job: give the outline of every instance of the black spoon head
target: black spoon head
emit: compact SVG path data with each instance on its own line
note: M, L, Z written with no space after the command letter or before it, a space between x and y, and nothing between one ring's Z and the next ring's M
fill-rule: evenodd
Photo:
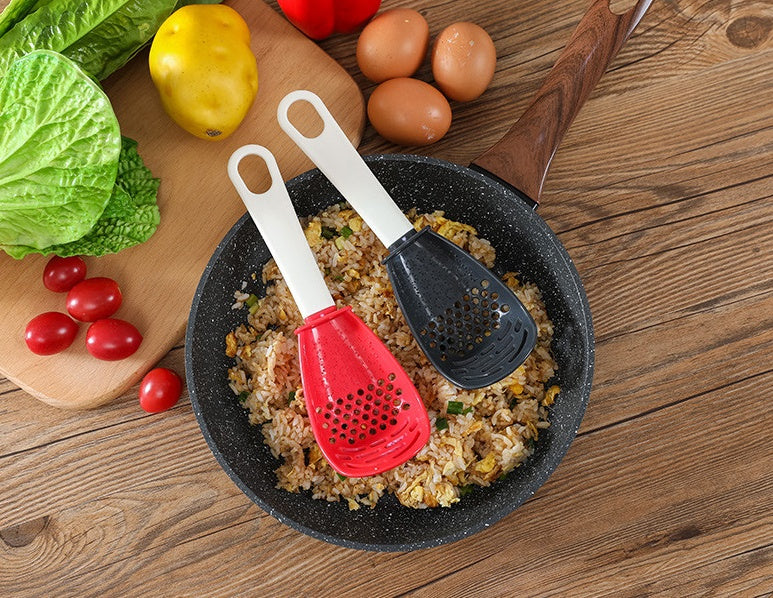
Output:
M409 232L389 247L390 253L385 262L397 301L420 347L437 370L456 386L466 389L481 388L502 380L524 362L534 347L537 339L537 328L531 315L511 290L481 263L463 249L426 227L422 230Z

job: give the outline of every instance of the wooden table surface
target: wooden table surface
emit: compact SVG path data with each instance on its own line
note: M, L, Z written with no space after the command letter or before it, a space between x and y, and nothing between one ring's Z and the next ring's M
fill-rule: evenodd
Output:
M489 529L457 543L410 553L364 553L311 539L274 520L247 499L219 467L201 435L186 394L171 411L151 416L139 409L136 387L104 408L86 412L59 412L0 379L0 595L5 596L512 596L769 595L773 589L773 95L773 9L764 0L656 0L583 109L555 157L539 211L567 246L584 281L593 313L597 342L594 386L582 428L562 464L530 501ZM455 20L471 20L485 27L494 38L500 59L492 87L476 102L454 105L454 124L446 138L420 152L466 164L498 140L526 106L588 5L588 0L514 2L507 0L385 0L381 7L412 6L425 14L433 35ZM372 91L353 61L356 36L337 36L321 45L353 75L367 96ZM369 127L360 146L363 153L405 151L379 139ZM183 373L184 353L181 341L161 363ZM426 65L417 76L430 80Z

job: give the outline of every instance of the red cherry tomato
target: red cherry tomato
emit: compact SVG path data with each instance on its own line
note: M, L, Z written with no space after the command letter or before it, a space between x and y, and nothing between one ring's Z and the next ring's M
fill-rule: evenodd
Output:
M148 372L142 380L139 389L139 399L140 405L146 412L153 413L164 411L172 407L179 399L182 393L182 381L179 375L172 370L159 367Z
M142 337L135 326L123 320L113 318L99 319L88 327L86 338L86 346L89 353L100 360L112 361L124 359L136 352L142 341Z
M66 299L67 310L72 317L80 321L91 322L106 318L114 314L119 308L122 302L122 296L119 286L114 280L104 277L87 278L76 284L68 293Z
M78 324L65 314L58 312L45 312L30 320L25 329L25 341L29 349L34 353L40 355L50 355L61 352L69 347L74 340L78 330Z
M63 258L58 256L53 256L45 266L43 274L43 283L46 288L55 292L67 292L78 283L85 279L86 275L86 263L82 258L75 256Z

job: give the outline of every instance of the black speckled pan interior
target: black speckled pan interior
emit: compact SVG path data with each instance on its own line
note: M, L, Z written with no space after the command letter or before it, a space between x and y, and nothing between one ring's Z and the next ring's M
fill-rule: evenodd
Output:
M201 279L194 298L186 334L186 374L193 408L205 438L219 463L248 497L277 519L306 534L339 545L366 550L405 551L434 546L462 539L499 521L532 496L558 466L574 438L584 414L591 389L594 355L593 331L587 299L575 267L557 237L535 211L510 188L477 171L435 159L409 155L381 155L364 159L403 210L416 206L422 213L443 209L448 217L476 227L480 236L491 241L497 253L496 272L514 270L539 286L555 328L553 349L559 368L556 381L562 388L558 399L550 412L551 427L541 432L534 456L506 477L487 488L478 488L450 508L415 510L401 506L391 495L381 499L375 509L349 510L346 502L332 503L312 499L309 493L294 494L275 488L277 462L263 443L260 429L249 425L246 414L227 385L227 370L234 362L224 354L224 336L246 319L246 310L232 310L233 294L246 280L248 291L261 296L260 272L270 255L249 216L242 217L218 246ZM289 181L287 185L298 215L312 215L343 199L321 173L314 169Z

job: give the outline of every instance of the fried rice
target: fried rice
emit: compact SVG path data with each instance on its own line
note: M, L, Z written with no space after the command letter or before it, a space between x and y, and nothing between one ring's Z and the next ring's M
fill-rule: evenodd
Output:
M537 345L523 365L505 379L481 390L462 390L449 383L429 363L415 341L396 303L383 261L388 252L364 222L347 204L338 204L303 222L304 232L338 307L348 305L388 346L413 381L428 411L432 432L429 442L412 460L383 474L362 478L345 478L333 470L324 458L314 438L305 407L294 330L304 322L274 261L270 260L260 274L267 290L262 299L246 291L249 281L234 293L234 308L247 310L247 322L226 335L226 353L236 361L228 371L229 384L253 425L261 426L265 443L282 464L276 470L277 486L290 492L309 491L314 499L347 501L349 508L374 507L383 493L393 493L402 505L413 508L448 507L462 499L475 486L488 486L523 463L533 452L541 430L549 427L549 409L560 389L550 384L557 367L550 350L553 328L536 285L520 281L517 273L509 272L502 278L533 316L538 328ZM495 251L489 242L478 237L474 227L445 218L442 212L421 215L412 211L407 214L417 231L427 225L472 254L489 268L494 265Z

